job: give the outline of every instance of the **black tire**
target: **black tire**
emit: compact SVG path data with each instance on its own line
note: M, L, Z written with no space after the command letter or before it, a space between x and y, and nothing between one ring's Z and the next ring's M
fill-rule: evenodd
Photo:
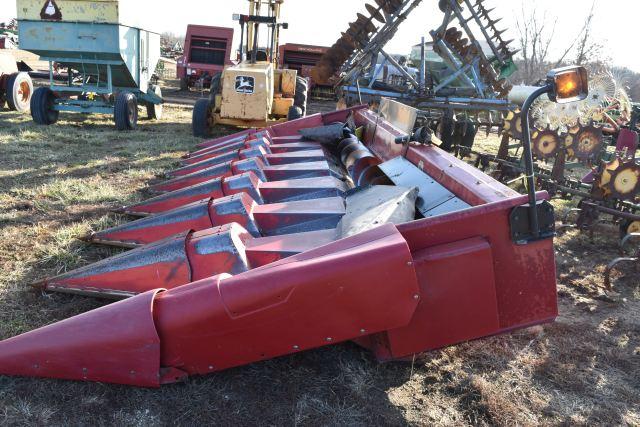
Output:
M466 127L464 131L464 134L462 142L462 146L470 150L472 149L474 144L475 138L477 134L477 130L476 124L469 120L466 123Z
M120 131L136 129L138 117L137 98L133 93L125 91L117 94L115 98L114 115L114 119L116 127Z
M218 72L211 78L210 87L210 94L209 99L211 100L212 104L215 104L215 99L216 95L221 93L222 91L222 73Z
M296 88L294 98L294 106L299 107L302 113L302 117L306 116L307 105L308 97L308 84L307 80L303 78L298 76L296 79Z
M163 115L163 103L155 104L147 102L145 106L146 106L147 114L148 119L153 120L161 120ZM159 97L162 98L162 92L160 86L154 86L150 89Z
M455 125L454 120L445 116L441 119L441 123L439 127L440 131L440 138L442 142L440 148L448 152L452 151L454 142L454 137Z
M55 96L49 87L40 87L34 92L30 102L31 115L35 123L41 125L51 125L57 122L59 115L59 111L53 109L55 98Z
M640 221L624 220L620 225L619 231L619 235L620 239L622 239L627 236L626 235L631 233L638 232L637 230L640 228Z
M188 81L188 77L184 77L180 79L180 90L183 91L187 91L189 90Z
M287 117L287 121L290 121L299 119L303 117L304 117L301 108L294 105L289 108Z
M14 111L23 112L29 111L30 103L33 93L33 83L28 73L21 72L17 73L11 74L7 80L6 87L7 85L6 97L9 108Z
M207 98L202 98L197 100L193 110L192 123L192 127L193 135L197 137L205 138L211 135L210 134L209 117L211 113L211 101Z

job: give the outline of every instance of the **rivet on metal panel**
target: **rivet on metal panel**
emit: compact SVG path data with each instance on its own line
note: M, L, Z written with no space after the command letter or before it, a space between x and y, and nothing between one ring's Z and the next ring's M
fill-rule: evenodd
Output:
M407 262L408 267L409 266L412 266L414 264L412 263L414 262L411 261Z
M213 365L209 365L208 368L209 370L213 370L214 368L214 366Z
M360 329L360 333L362 334L366 333L366 330L364 329Z
M327 336L326 341L329 342L333 341L333 338L332 337L328 337Z
M295 350L298 350L299 348L299 346L297 345L293 345L293 347L291 347Z
M415 300L419 300L420 299L420 295L416 294L415 293L414 298Z

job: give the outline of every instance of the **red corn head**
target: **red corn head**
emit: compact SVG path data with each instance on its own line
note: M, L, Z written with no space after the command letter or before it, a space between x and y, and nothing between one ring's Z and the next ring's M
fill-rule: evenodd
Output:
M419 301L419 290L410 252L406 242L394 226L389 225L274 263L269 266L232 276L224 274L159 293L154 290L22 335L0 342L0 374L96 381L153 387L179 380L189 375L209 373L257 361L358 338L368 334L399 328L409 323Z

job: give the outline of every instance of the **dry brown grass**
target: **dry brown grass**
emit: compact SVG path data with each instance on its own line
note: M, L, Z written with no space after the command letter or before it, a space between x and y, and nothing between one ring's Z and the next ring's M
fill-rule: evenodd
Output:
M573 230L557 239L560 317L555 324L461 345L425 355L410 363L377 364L367 352L350 343L247 366L155 390L61 381L0 377L0 424L147 425L157 424L364 425L370 424L427 425L640 424L640 296L638 271L631 267L623 269L617 288L621 294L613 299L600 292L602 267L615 255L615 231L596 235L594 242ZM144 198L143 188L197 142L189 136L189 110L168 107L164 123L143 122L138 132L117 133L107 118L64 116L60 124L48 128L34 127L27 117L1 111L0 117L0 339L6 338L99 306L102 302L86 298L32 293L26 283L109 256L113 250L78 243L74 236L124 220L108 212L112 207Z

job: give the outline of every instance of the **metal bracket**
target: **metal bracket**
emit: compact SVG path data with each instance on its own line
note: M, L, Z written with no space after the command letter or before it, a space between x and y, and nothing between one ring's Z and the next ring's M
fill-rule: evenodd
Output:
M543 201L538 201L536 205L536 209L538 213L539 227L538 237L536 238L533 230L531 229L529 216L531 211L529 204L519 206L513 209L510 215L510 229L512 241L519 245L525 245L539 240L543 240L555 237L555 221L554 208L549 201Z

